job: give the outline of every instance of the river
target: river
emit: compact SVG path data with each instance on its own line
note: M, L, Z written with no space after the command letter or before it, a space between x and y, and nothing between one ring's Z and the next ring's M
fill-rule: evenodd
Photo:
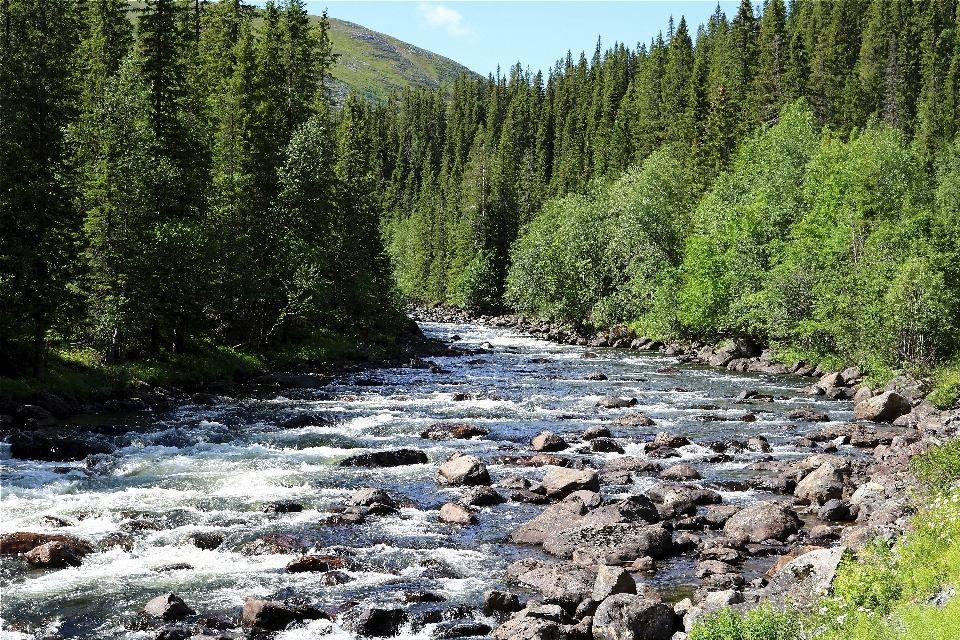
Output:
M81 566L59 570L30 569L20 558L0 558L2 638L155 638L157 631L131 631L125 626L151 597L172 590L199 612L235 615L249 597L287 598L302 595L320 609L335 609L348 602L404 606L404 593L429 590L446 598L443 608L466 603L479 620L483 591L499 587L508 562L537 552L503 542L510 531L544 507L510 502L480 510L478 526L456 527L436 522L440 505L457 499L463 489L437 486L437 467L452 451L466 451L486 461L494 482L518 474L538 481L547 469L495 463L496 455L528 453L531 437L546 429L574 440L586 427L620 416L626 410L595 408L599 395L637 397L637 408L655 420L656 427L611 427L628 455L643 456L643 443L659 430L707 441L766 435L776 458L801 456L791 445L810 425L791 426L784 416L792 408L809 407L843 423L852 417L852 403L812 398L801 393L802 379L729 372L676 363L676 358L634 351L602 349L594 360L581 358L586 348L558 345L477 325L422 324L426 335L474 349L489 341L489 354L432 358L446 372L401 368L344 375L318 390L249 389L219 407L189 405L168 412L97 416L92 420L130 426L129 433L111 438L118 451L75 463L46 463L11 459L9 443L0 448L0 532L29 531L69 534L100 545L109 538L122 543L87 556ZM284 573L290 555L242 555L240 545L266 533L296 533L315 539L317 549L351 558L350 583L327 587L317 573ZM731 482L754 475L744 467L764 454L744 453L727 462L705 463L715 452L692 444L680 452L729 503L746 504L763 496ZM380 487L404 503L398 515L373 516L361 525L326 525L327 514L359 487ZM382 469L337 466L349 454L417 447L427 453L430 463ZM655 576L646 577L670 600L686 594L697 582L683 558L666 563ZM470 440L438 441L420 439L419 433L436 422L465 422L490 429L490 435ZM277 634L278 640L353 636L333 621L317 620ZM282 422L306 411L336 419L335 425L281 429ZM187 542L192 533L218 531L225 540L217 549L202 550ZM736 405L734 395L751 388L777 397L772 404ZM293 501L305 505L300 513L263 513L259 507L274 501ZM632 486L604 488L604 497L647 490L656 480L641 477ZM577 445L562 453L581 457L596 467L619 453L577 453ZM430 638L432 627L406 626L402 637ZM703 422L696 418L706 413L733 420ZM593 371L603 371L608 381L583 380ZM755 423L738 421L747 412L757 415ZM54 528L48 515L65 521Z

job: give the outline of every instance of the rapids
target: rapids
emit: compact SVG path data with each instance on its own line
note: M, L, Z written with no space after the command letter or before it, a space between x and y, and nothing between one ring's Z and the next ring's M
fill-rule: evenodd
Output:
M479 511L479 526L460 528L437 523L437 509L463 491L436 485L436 468L453 450L467 451L486 461L493 481L520 474L537 481L547 469L495 464L495 455L529 452L530 438L546 429L573 438L589 426L625 412L594 407L599 395L633 396L658 425L645 428L611 427L628 455L643 455L643 443L657 431L669 431L699 440L743 439L756 434L767 436L778 458L804 455L789 444L813 425L791 426L784 416L791 408L809 407L843 423L852 417L852 404L803 396L801 379L719 371L703 366L677 365L676 358L636 351L601 349L596 359L582 359L583 347L562 346L474 325L423 324L426 335L473 349L488 341L493 348L483 355L431 358L447 372L400 368L344 375L320 390L253 388L237 394L235 401L214 407L190 405L168 412L93 416L92 421L130 426L129 433L111 438L118 451L74 463L49 463L11 459L9 443L0 444L0 533L27 531L69 534L101 546L109 539L125 543L88 555L80 567L57 570L30 569L20 558L0 558L2 638L155 638L157 631L130 631L125 626L151 597L172 590L199 612L236 616L247 598L305 596L320 609L334 609L348 602L402 606L405 591L430 591L470 607L479 620L483 591L502 587L503 570L511 560L539 553L502 542L513 528L540 512L543 507L509 502ZM245 556L239 546L266 533L298 533L314 538L318 549L352 557L351 583L323 586L316 574L283 572L290 555ZM398 516L371 517L362 525L324 526L325 513L360 487L380 487L405 504ZM695 445L682 447L683 462L694 462L708 484L722 482L723 501L742 505L763 496L752 491L730 490L730 481L754 475L744 467L762 454L746 453L726 463L705 464L709 449ZM380 469L336 466L348 454L417 447L429 455L429 464ZM690 562L671 560L651 580L667 599L683 597L696 583ZM419 438L420 432L435 422L468 422L491 430L489 437L438 442ZM277 640L353 636L333 621L313 621L276 635ZM335 425L280 429L280 423L305 411L336 419ZM202 550L186 542L191 533L222 533L225 542L215 550ZM750 388L778 397L771 404L737 405L732 397ZM300 513L262 513L258 507L272 501L294 501L305 505ZM693 420L704 412L736 419L749 412L757 415L757 422ZM429 638L433 626L404 628L403 637ZM596 466L617 455L586 452L576 454ZM642 492L654 483L643 478L616 491ZM599 369L610 379L588 382L583 376ZM69 526L53 528L47 515L63 519ZM355 382L372 378L382 385L358 386ZM192 568L163 570L183 562ZM454 401L454 394L468 394L469 400ZM657 372L675 365L681 372Z

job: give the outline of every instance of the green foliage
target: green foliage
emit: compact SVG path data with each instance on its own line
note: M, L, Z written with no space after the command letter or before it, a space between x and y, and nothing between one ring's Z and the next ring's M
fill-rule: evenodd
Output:
M791 610L777 611L767 602L741 615L725 608L703 619L697 621L689 635L689 640L800 640L807 637L805 633L805 622L799 613Z
M955 361L946 363L934 373L934 388L927 398L940 409L948 409L956 407L960 396L960 363Z
M914 473L928 488L935 489L950 486L960 480L960 439L955 438L945 443L911 459L911 467Z

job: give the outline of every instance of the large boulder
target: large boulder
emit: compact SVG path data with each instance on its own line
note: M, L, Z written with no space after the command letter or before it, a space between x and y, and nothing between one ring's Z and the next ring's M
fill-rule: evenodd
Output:
M788 600L794 605L803 608L809 607L816 603L821 597L830 595L837 569L847 550L843 546L829 549L819 549L800 555L782 567L774 574L764 592L765 598L779 601Z
M488 429L464 423L454 424L436 423L431 426L420 434L420 438L438 440L467 439L475 437L488 435L490 433Z
M477 516L464 507L454 503L446 503L440 509L438 517L438 521L442 523L460 525L473 525L478 523Z
M30 565L46 568L65 568L71 566L80 566L82 555L77 553L75 548L62 541L51 541L34 548L26 554L25 559Z
M654 524L660 520L658 509L648 497L638 494L629 496L616 502L600 506L591 510L582 520L582 526L592 526L621 523L641 523Z
M802 524L796 513L789 505L782 502L768 501L750 506L731 516L724 525L724 532L731 536L746 538L753 542L760 542L770 539L783 541L789 536L798 532Z
M624 408L634 406L638 403L637 398L631 398L627 399L616 396L603 396L597 401L595 406L603 408Z
M593 618L593 640L669 640L673 634L674 620L674 610L668 605L638 596L626 594L615 594L604 600L598 608Z
M110 453L114 450L112 446L102 442L80 438L74 430L63 427L44 427L31 431L16 431L11 438L11 455L16 458L58 462L82 460L90 455Z
M613 424L617 426L638 427L654 426L655 422L648 416L640 412L631 412L624 414L613 421Z
M546 473L541 484L548 497L556 499L562 498L575 491L582 490L599 491L600 487L598 476L594 470L580 470L564 468L555 468Z
M150 600L144 607L143 612L151 617L167 621L180 620L188 616L197 613L185 603L183 599L173 593L167 593Z
M611 484L616 485L629 484L632 480L632 473L649 474L659 472L662 468L657 464L643 458L632 456L624 456L607 461L599 472L600 480L603 484Z
M64 535L27 532L14 532L0 535L0 555L14 555L25 554L40 546L54 541L61 542L72 548L75 554L81 557L93 551L93 546L79 539Z
M554 452L566 449L569 445L558 435L548 431L544 431L533 438L531 442L531 447L534 451L541 452Z
M490 483L489 473L485 465L475 456L455 452L441 465L438 472L437 481L442 484L451 485L486 485Z
M572 497L549 507L536 517L517 528L510 535L510 539L513 543L522 544L541 544L559 532L574 530L582 526L583 516L587 511L586 505L578 498Z
M348 626L358 635L381 637L388 637L397 635L401 627L407 620L407 613L401 609L386 609L369 607L359 611L357 615L348 622Z
M881 394L862 401L854 406L855 419L879 422L891 421L910 412L911 408L910 400L895 391L887 391Z
M550 563L530 558L510 563L507 569L505 579L508 583L540 591L546 603L560 605L566 610L572 612L586 598L591 597L597 580L597 569L570 562Z
M352 506L371 506L377 504L385 505L395 507L396 504L386 491L378 488L372 488L369 487L357 489L344 504Z
M592 598L596 601L600 602L613 595L618 594L637 594L636 583L630 573L625 568L603 565L598 568L596 578L593 589Z
M263 599L250 599L245 603L240 616L240 622L244 628L269 631L279 631L285 629L288 625L297 620L297 613L293 608L282 603Z
M842 498L844 482L844 471L842 467L831 462L826 462L803 478L795 488L794 495L801 500L810 503L821 505L832 499Z
M379 451L351 456L340 461L340 466L375 467L393 467L428 463L428 458L425 452L415 449L401 449L394 451Z
M496 640L567 640L567 635L561 624L552 620L530 615L523 615L527 611L521 611L519 615L514 616L494 631L493 636Z
M597 564L613 564L632 560L645 556L656 558L665 557L672 547L672 537L669 531L658 525L648 525L644 523L617 523L608 525L586 526L572 531L558 532L544 541L543 547L546 552L562 558L572 558L575 551L579 552L582 560Z

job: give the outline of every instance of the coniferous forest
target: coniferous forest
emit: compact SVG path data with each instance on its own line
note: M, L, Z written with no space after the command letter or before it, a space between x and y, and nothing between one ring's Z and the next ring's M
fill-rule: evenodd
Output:
M956 372L960 338L960 44L954 0L769 0L760 6L744 0L732 17L718 11L702 26L674 20L650 43L598 45L591 56L568 54L543 74L518 65L484 78L465 76L438 91L408 89L374 105L355 98L331 105L327 90L335 60L324 18L312 22L300 0L270 1L261 9L237 1L150 0L134 11L124 0L4 0L0 10L0 331L3 374L43 376L44 356L57 345L78 345L108 362L189 352L205 344L254 351L307 341L320 332L386 336L404 327L403 302L450 304L482 312L510 311L597 328L624 322L656 338L717 340L741 334L778 347L783 356L856 364L879 378L898 367Z

